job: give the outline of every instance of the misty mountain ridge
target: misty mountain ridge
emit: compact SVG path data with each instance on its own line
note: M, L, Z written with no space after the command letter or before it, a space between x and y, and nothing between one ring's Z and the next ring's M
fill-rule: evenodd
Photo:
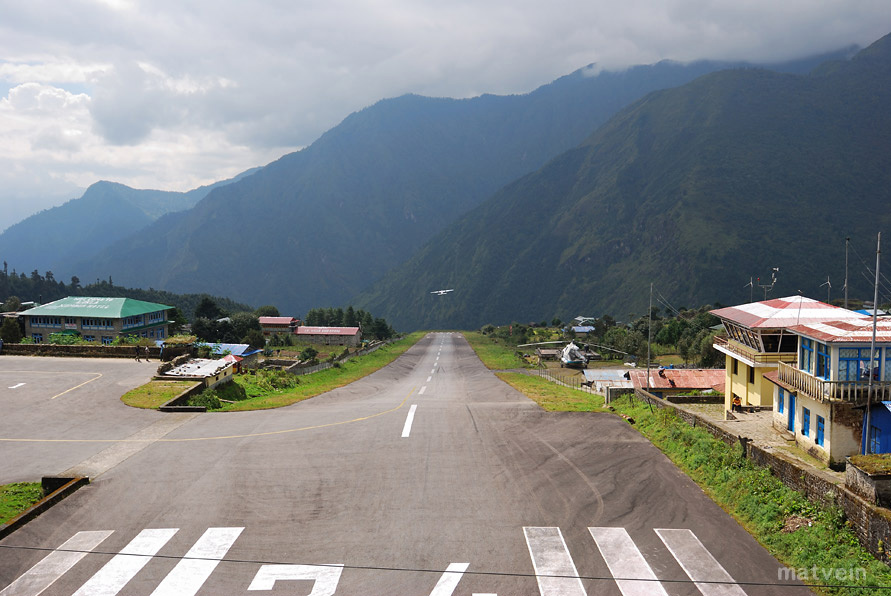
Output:
M881 39L849 60L829 60L805 76L754 69L725 70L708 74L680 87L653 92L620 112L578 146L558 156L539 170L512 183L439 234L413 256L353 302L383 315L398 328L474 328L486 323L524 322L581 313L610 314L623 318L646 311L650 285L678 307L716 302L748 302L747 281L778 266L781 272L773 295L823 295L822 281L843 278L845 236L867 251L875 245L876 232L891 229L891 151L891 120L887 108L891 100L891 36ZM872 296L868 277L854 262L850 290ZM448 297L430 296L428 289L456 288Z
M537 169L553 157L579 144L619 109L654 90L679 85L718 69L751 65L708 62L685 64L663 62L589 76L581 69L525 95L500 96L488 95L462 100L408 95L382 101L351 115L304 150L281 157L248 178L215 189L188 211L164 215L145 227L93 254L79 252L80 261L67 267L84 278L113 276L118 283L183 292L206 292L229 296L246 303L276 303L283 311L299 313L321 304L341 304L398 265L438 232L510 182Z

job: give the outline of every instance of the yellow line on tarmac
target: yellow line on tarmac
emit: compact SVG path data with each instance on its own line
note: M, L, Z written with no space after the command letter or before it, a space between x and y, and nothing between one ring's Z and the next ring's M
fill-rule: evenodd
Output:
M102 377L103 375L100 373L79 373L82 374L93 374L97 375L97 376L82 383L74 387L69 388L69 389L58 394L52 397L51 399L54 399L76 389L81 387ZM72 374L78 374L77 372Z
M364 421L397 411L403 407L414 392L417 387L413 387L400 404L393 408L370 415L349 420L311 426L257 433L207 437L164 439L50 439L0 438L0 442L45 443L91 443L164 442L170 443L249 438L284 434L330 427Z

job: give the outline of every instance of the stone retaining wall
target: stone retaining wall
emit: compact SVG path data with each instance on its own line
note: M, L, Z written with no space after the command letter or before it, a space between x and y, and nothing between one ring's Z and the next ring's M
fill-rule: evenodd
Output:
M134 346L77 345L31 344L12 344L4 343L2 349L2 355L21 355L44 356L105 358L135 358ZM161 348L155 347L149 347L149 357L153 360L158 360L161 354ZM140 358L144 357L144 347L140 346Z
M871 504L828 476L821 475L818 470L802 467L796 461L777 452L754 445L746 438L729 433L702 417L656 397L642 390L635 390L635 397L659 408L670 408L684 421L694 427L701 427L718 439L730 445L741 444L745 447L745 455L756 464L767 468L787 486L802 493L810 500L824 505L840 507L862 545L874 556L887 564L891 559L885 551L891 541L891 511Z

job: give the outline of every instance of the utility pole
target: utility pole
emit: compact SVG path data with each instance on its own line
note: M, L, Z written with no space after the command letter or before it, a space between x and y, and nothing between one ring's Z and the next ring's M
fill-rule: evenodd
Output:
M651 341L652 306L653 288L653 284L651 281L648 316L648 329L647 352L647 392L649 393L651 389L650 378L650 369L651 349L650 345Z
M844 308L848 310L848 252L850 237L846 237L845 242L845 270L844 293Z
M862 454L870 454L871 430L871 399L874 375L878 374L880 370L875 361L876 353L877 317L879 293L879 274L880 258L881 232L879 232L877 241L875 282L873 312L873 325L870 354L870 363L868 371L867 399L866 408L866 417L864 427L865 444L861 448Z
M749 287L750 289L750 303L753 302L753 298L754 278L750 276L750 282L743 287Z
M829 304L830 300L831 284L829 276L827 276L827 281L820 285L820 287L827 286L827 299L826 303Z

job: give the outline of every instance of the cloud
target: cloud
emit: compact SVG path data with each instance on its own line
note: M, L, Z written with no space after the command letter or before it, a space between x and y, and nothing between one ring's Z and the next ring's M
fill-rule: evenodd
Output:
M557 0L547 3L536 0L434 0L265 0L249 3L226 0L183 2L176 0L72 0L65 2L0 0L0 90L9 89L0 102L0 183L44 193L49 180L83 187L100 177L134 185L181 190L226 177L306 145L351 113L379 100L409 92L436 96L469 97L483 93L523 93L592 62L596 69L615 69L667 59L686 61L703 58L776 61L873 41L887 32L887 0L747 0Z

